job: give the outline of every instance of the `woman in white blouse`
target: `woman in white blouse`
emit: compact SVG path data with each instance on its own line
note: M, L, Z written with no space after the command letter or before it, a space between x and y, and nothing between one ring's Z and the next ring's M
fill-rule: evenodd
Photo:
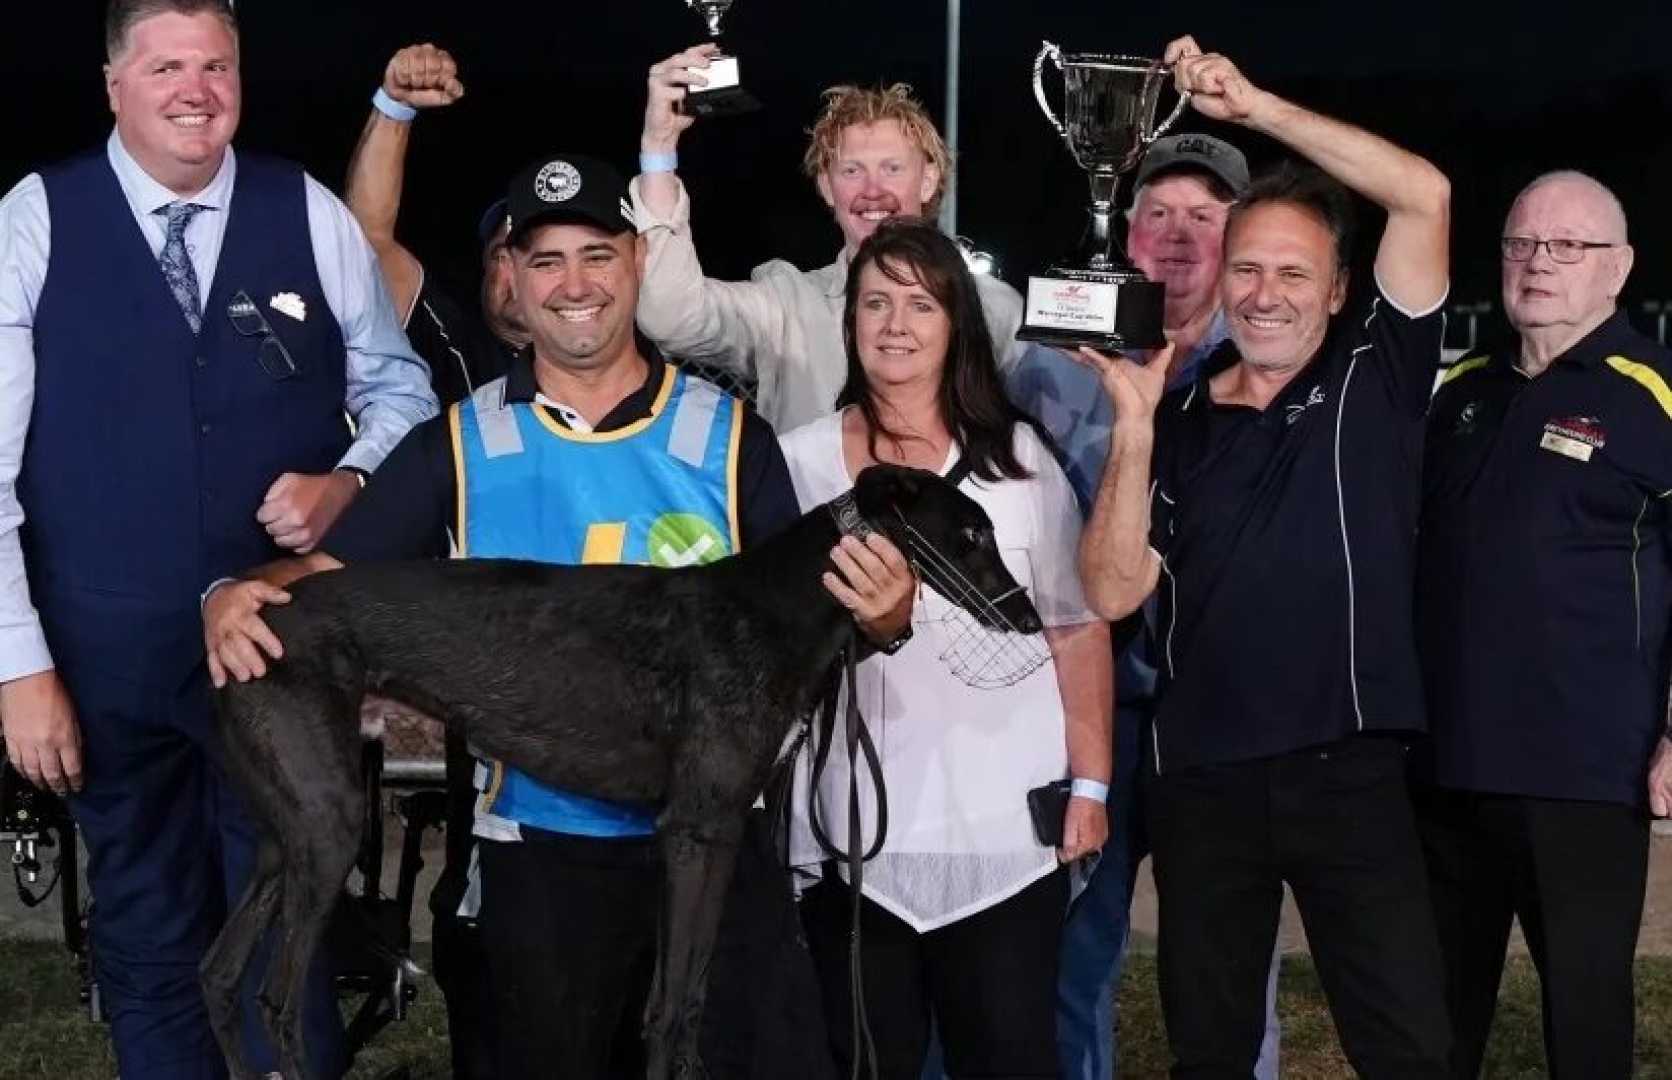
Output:
M959 680L943 660L959 624L952 606L930 587L919 585L913 634L895 654L872 656L858 666L858 702L879 749L889 811L886 845L864 869L861 938L865 1005L883 1077L916 1080L934 1021L951 1076L1055 1077L1058 1073L1054 1007L1059 939L1069 893L1063 864L1100 849L1109 828L1103 798L1111 767L1111 656L1107 628L1085 606L1075 568L1080 519L1069 484L1034 430L1004 395L973 280L956 246L930 223L899 218L882 226L856 253L848 270L844 325L849 371L836 413L784 435L782 442L802 508L824 503L849 489L860 470L882 461L948 473L963 458L968 473L961 486L991 517L1002 556L1041 614L1051 660L1014 685L982 690ZM820 974L833 1049L845 1070L852 1064L849 938L852 899L845 876L811 835L807 804L816 798L821 825L839 850L847 845L849 770L838 746L812 792L808 754L801 761L791 846L792 862L826 872L803 898L803 917ZM1054 850L1037 840L1027 806L1028 790L1071 776L1076 782L1065 812L1062 847ZM864 844L875 834L875 801L869 771L859 769Z

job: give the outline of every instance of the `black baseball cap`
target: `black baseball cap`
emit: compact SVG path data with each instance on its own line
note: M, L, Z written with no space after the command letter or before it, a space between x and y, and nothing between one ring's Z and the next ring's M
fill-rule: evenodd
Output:
M583 155L561 154L539 160L522 170L512 181L506 197L506 207L512 239L518 238L531 226L547 221L578 221L594 225L613 234L635 230L625 177L607 162Z
M1190 133L1168 136L1155 140L1142 160L1136 175L1134 191L1160 174L1177 171L1202 171L1212 174L1225 183L1236 197L1240 197L1249 186L1250 176L1246 159L1240 150L1223 140L1205 134Z

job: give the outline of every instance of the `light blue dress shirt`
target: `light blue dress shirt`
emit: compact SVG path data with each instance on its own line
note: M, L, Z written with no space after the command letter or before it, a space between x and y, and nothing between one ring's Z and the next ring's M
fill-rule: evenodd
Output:
M310 238L324 299L340 326L347 351L346 411L356 423L356 437L339 464L372 472L412 426L439 413L426 366L411 349L388 295L372 249L345 205L312 177L305 178ZM53 667L29 594L19 537L23 516L16 489L34 396L33 322L49 263L50 225L46 190L40 174L30 174L0 200L0 683ZM166 242L166 219L152 211L180 200L208 207L187 226L186 241L205 307L214 279L236 175L236 154L229 148L214 179L200 192L184 200L147 175L112 131L106 152L138 225L155 256Z

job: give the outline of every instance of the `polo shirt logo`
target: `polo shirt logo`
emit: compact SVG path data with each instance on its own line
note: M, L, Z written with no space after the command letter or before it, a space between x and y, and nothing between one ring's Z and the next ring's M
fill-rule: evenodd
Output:
M1606 446L1606 432L1598 418L1578 416L1553 419L1544 426L1539 445L1543 449L1551 451L1581 462L1589 462L1594 451Z
M1313 385L1305 401L1299 404L1291 404L1286 406L1287 413L1285 423L1292 426L1307 409L1324 403L1325 395L1320 385Z

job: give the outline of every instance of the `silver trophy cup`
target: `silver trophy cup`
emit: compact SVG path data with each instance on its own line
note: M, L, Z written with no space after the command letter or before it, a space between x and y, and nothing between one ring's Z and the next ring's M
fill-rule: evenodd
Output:
M1186 93L1159 126L1153 121L1162 89L1170 80L1172 67L1155 60L1117 55L1063 52L1048 40L1034 59L1033 86L1037 102L1090 180L1090 219L1078 253L1029 278L1026 313L1019 337L1069 347L1088 345L1099 349L1152 348L1163 346L1164 286L1150 281L1127 260L1113 236L1111 223L1120 176L1136 167L1151 143L1171 127L1189 102ZM1049 58L1063 76L1065 103L1062 120L1051 108L1044 88L1044 67Z
M738 59L721 53L712 57L708 68L702 72L708 80L706 86L692 88L682 103L682 111L697 116L730 115L754 111L760 108L760 103L741 86ZM721 33L722 20L735 0L686 0L687 6L698 13L704 21L710 38L717 40Z

